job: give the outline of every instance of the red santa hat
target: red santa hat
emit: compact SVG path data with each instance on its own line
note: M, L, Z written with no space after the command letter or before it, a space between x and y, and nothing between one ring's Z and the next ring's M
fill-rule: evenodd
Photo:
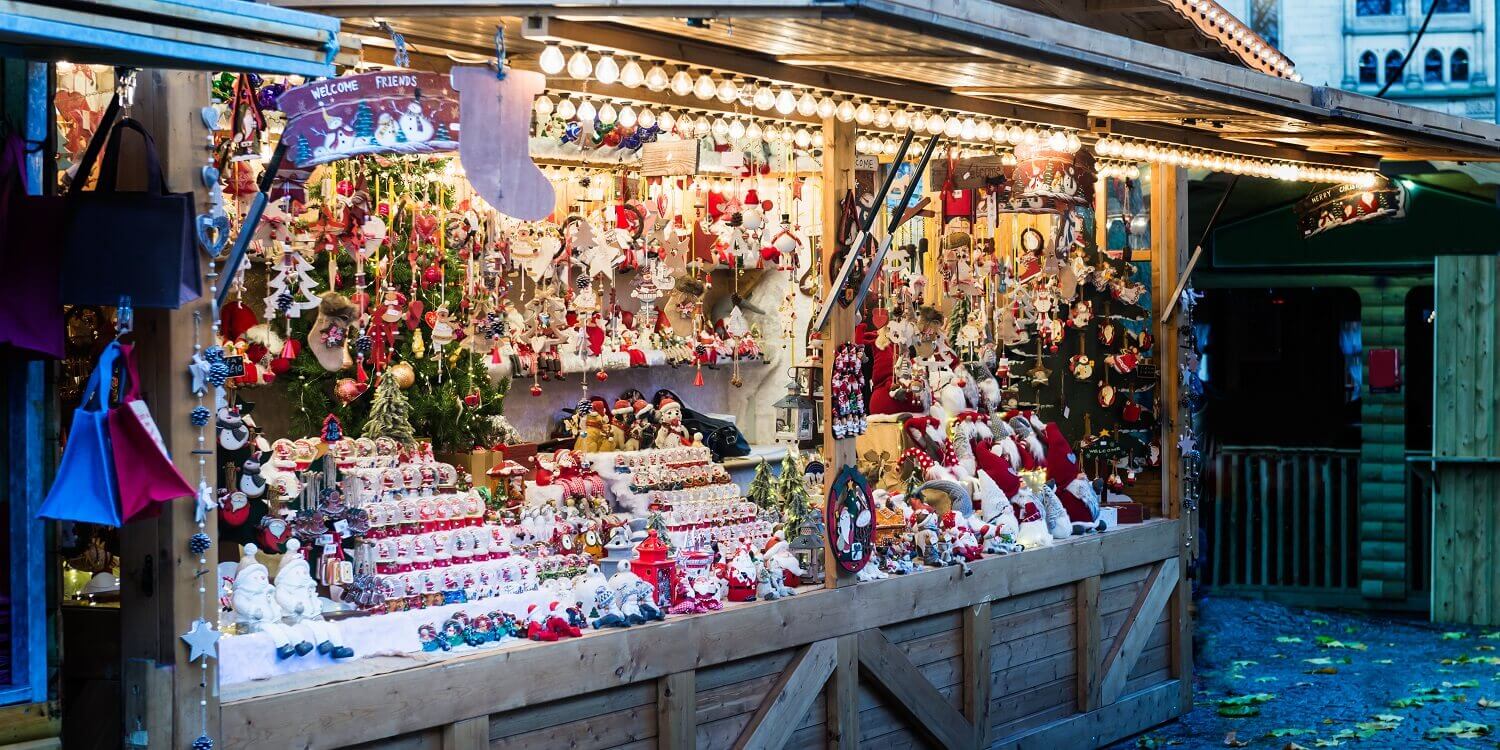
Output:
M653 409L650 403L642 399L636 399L632 405L634 415L637 419L647 417Z
M624 399L617 399L614 403L612 409L613 414L617 416L624 416L630 414L632 411L632 407L630 402Z

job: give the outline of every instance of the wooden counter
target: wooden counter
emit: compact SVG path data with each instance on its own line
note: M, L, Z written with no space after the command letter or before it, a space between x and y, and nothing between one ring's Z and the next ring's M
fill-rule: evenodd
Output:
M626 629L592 632L581 638L436 659L367 659L287 681L235 686L222 694L223 748L330 748L365 743L382 748L651 748L920 746L922 737L943 747L1086 747L1124 737L1177 716L1190 706L1190 637L1182 606L1167 606L1172 596L1181 596L1181 523L1158 520L1019 554L980 560L967 578L955 567L821 591Z

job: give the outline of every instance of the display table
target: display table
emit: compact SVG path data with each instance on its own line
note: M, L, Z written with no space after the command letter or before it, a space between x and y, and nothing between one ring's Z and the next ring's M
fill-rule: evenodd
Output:
M500 747L612 747L674 736L705 748L725 747L775 721L796 725L787 746L822 746L830 727L856 725L862 743L896 741L931 726L949 746L1091 746L1129 735L1180 714L1190 706L1190 642L1181 572L1182 524L1175 520L1155 520L1026 552L978 561L967 576L956 566L834 589L805 590L793 598L733 606L713 614L669 617L668 621L621 630L593 631L578 639L439 656L428 654L370 659L260 682L222 688L224 747L340 747L367 741L390 747L440 747L444 731L480 733ZM821 686L839 659L858 659L862 679L858 688L834 681L827 690L857 690L832 719L810 685ZM795 717L776 707L786 702L798 707Z

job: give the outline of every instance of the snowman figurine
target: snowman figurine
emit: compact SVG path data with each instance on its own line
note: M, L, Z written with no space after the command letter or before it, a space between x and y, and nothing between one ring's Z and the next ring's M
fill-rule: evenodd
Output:
M354 653L352 649L343 644L336 625L323 619L321 603L315 582L310 573L308 563L301 553L299 540L294 538L287 541L287 550L275 579L275 601L284 614L284 621L289 625L300 625L312 633L318 653L340 659L352 657Z
M292 643L292 629L281 623L283 613L276 600L276 591L270 580L268 569L255 558L258 549L253 543L242 546L242 556L236 569L231 602L234 613L234 621L243 633L267 633L274 641L277 659L286 659L294 654L303 655L310 652L314 646L309 642Z

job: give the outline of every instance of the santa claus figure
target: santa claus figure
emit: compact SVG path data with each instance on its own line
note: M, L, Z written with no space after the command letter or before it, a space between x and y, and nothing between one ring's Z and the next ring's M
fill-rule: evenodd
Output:
M1054 483L1056 494L1074 527L1075 534L1080 531L1102 530L1102 525L1098 522L1099 504L1091 483L1078 465L1075 454L1058 426L1054 423L1046 425L1042 433L1042 439L1046 446L1046 471L1048 480Z
M758 569L759 565L747 546L742 545L737 553L724 565L722 574L727 582L727 600L731 602L747 602L755 600L759 574Z
M693 444L693 437L682 423L682 406L674 399L666 398L656 407L658 428L652 445L658 449L662 449L689 446Z

